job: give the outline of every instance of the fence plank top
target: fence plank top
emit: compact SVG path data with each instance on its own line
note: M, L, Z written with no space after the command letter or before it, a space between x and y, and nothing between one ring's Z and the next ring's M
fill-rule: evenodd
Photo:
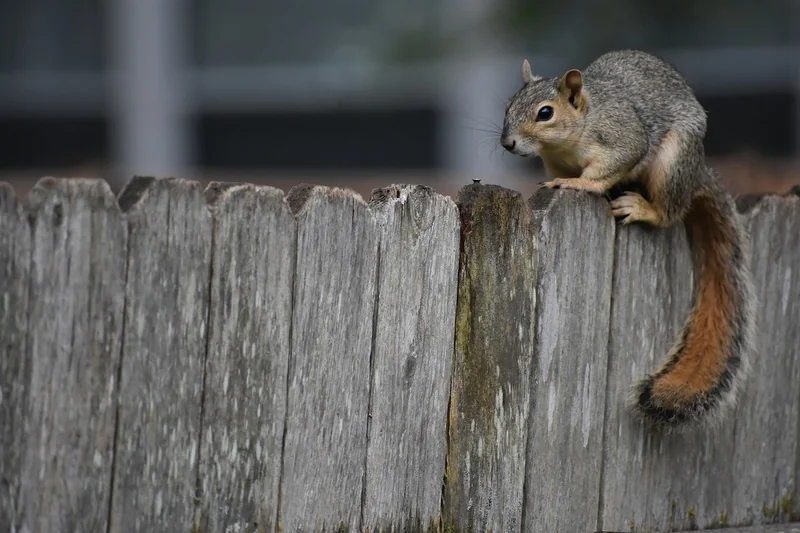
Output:
M100 180L62 180L43 178L30 193L26 203L33 223L31 278L29 297L29 339L26 356L31 366L25 415L25 446L18 510L21 530L40 531L103 531L107 524L116 409L115 396L122 330L126 248L126 229L122 215L108 185Z
M189 530L194 522L204 358L206 351L211 240L211 218L199 183L176 179L135 178L121 194L119 201L126 213L129 226L129 243L122 364L111 522L111 532Z
M458 199L462 220L462 241L453 376L449 422L449 445L444 500L445 530L470 531L519 531L521 526L528 421L531 393L531 367L533 360L535 285L536 271L535 236L530 208L519 193L496 186L471 185L462 189Z
M455 202L425 187L399 185L376 190L369 204L380 225L380 247L373 352L369 431L362 527L374 532L428 527L437 524L440 518L442 482L447 445L445 429L450 386L459 252L459 217Z
M684 521L693 503L682 501L677 487L672 486L674 462L691 456L691 443L684 449L680 438L665 439L649 435L644 427L631 417L626 405L633 384L662 365L688 314L693 281L690 252L683 225L679 224L667 229L654 228L639 224L618 228L616 236L614 279L609 346L609 370L607 396L604 478L600 519L602 526L610 531L635 531L672 530Z
M800 481L794 469L800 449L800 360L798 353L800 341L800 302L791 296L800 293L800 197L791 194L782 197L774 196L764 197L744 212L750 233L751 263L757 297L756 314L756 351L744 392L735 412L736 420L734 450L731 467L736 479L749 479L747 483L731 483L732 499L729 513L732 524L784 521L790 518L795 489Z
M298 220L297 249L284 453L279 506L279 527L284 531L356 530L360 524L363 480L365 471L370 373L379 235L375 218L361 197L349 190L312 186L297 186L289 192L287 199Z
M31 233L25 210L9 184L0 183L0 474L0 528L21 527L21 478L24 454L27 448L25 426L28 401L31 366L27 348L28 318L28 292L30 281L31 247Z
M613 262L614 222L606 199L587 193L544 189L531 198L539 239L539 273L536 284L536 325L533 410L529 430L523 531L582 531L596 525L601 471L603 425Z
M296 223L282 192L267 186L211 183L205 193L214 217L208 352L206 364L201 449L202 506L200 531L254 530L275 531L286 401L286 383L289 359L292 289L294 276Z

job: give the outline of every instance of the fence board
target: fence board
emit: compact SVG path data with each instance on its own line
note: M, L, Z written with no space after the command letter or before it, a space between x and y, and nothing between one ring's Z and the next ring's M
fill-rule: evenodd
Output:
M117 204L107 184L98 180L60 180L45 177L34 188L27 199L33 226L27 353L30 370L27 403L23 405L26 429L21 460L22 474L17 512L18 528L23 531L103 531L107 523L114 435L115 395L122 328L126 242L126 228Z
M249 185L214 184L206 190L210 211L198 182L138 178L129 183L117 204L105 182L43 179L24 203L0 185L0 531L423 531L591 531L640 532L694 530L753 523L743 531L792 531L792 526L761 526L769 522L797 520L800 463L800 371L800 196L750 198L741 205L752 234L752 264L758 297L758 351L738 412L719 429L668 435L647 433L624 408L631 384L660 364L688 311L692 273L683 228L615 227L605 199L571 191L542 191L526 203L516 191L474 184L461 190L459 206L421 186L394 186L376 191L369 207L352 191L300 185L285 199L279 190Z
M199 183L175 179L134 178L120 194L120 203L129 221L129 248L119 412L110 531L187 531L193 526L197 472L197 459L208 309L211 220Z
M618 228L616 236L614 275L605 432L604 482L602 490L601 526L608 531L671 531L690 510L686 502L678 501L678 487L671 486L675 471L685 472L692 459L692 443L684 444L681 436L654 435L646 432L643 426L633 419L626 406L632 384L654 370L662 363L689 311L692 286L690 253L684 227L679 224L665 230L639 224ZM688 464L680 465L681 456Z
M531 379L534 337L535 282L537 273L536 240L531 212L526 202L519 193L496 186L471 185L462 189L459 196L462 225L462 239L451 400L449 419L449 440L443 512L447 528L469 531L515 532L521 529L527 431L532 386Z
M17 200L12 187L6 183L0 183L0 531L18 530L22 525L19 520L21 509L21 486L22 462L26 446L24 433L25 412L28 400L31 367L27 349L28 297L31 256L31 231L21 202Z
M459 212L452 200L421 186L393 186L373 192L371 206L380 223L380 244L377 303L374 342L363 526L372 532L421 530L439 522L446 447L446 422L452 358L459 252Z
M214 216L214 228L208 354L206 362L201 454L202 507L200 531L275 531L286 399L292 286L294 270L296 225L282 191L268 187L212 183L205 192Z
M800 196L791 195L784 197L766 196L745 214L751 234L751 262L757 298L756 331L756 354L741 403L737 406L735 439L732 469L736 478L748 481L732 483L733 499L730 515L733 523L768 523L789 520L797 479L795 473L800 415L800 359L797 352L800 345Z
M289 191L288 200L298 220L297 250L285 440L279 510L279 527L284 531L356 530L359 526L366 453L371 350L376 289L378 230L375 219L360 196L348 190L315 186L298 186Z
M736 528L726 528L710 530L705 530L705 533L800 533L800 523L793 524L771 525L764 525Z
M726 527L738 523L733 516L732 487L738 477L732 462L734 450L733 431L739 420L731 414L719 428L698 427L668 435L645 431L642 426L631 421L629 414L618 409L609 409L606 428L607 439L603 495L605 504L601 512L602 525L609 530L625 526L632 531L684 530ZM692 281L689 275L692 271L689 252L683 227L679 225L668 230L636 227L627 228L617 243L617 269L615 277L614 321L612 325L612 357L610 363L609 396L621 395L634 381L653 371L664 359L689 311ZM655 338L636 338L629 333L636 331L654 332ZM648 279L665 278L667 284L648 287ZM669 259L667 264L657 262L659 257ZM631 309L638 304L638 312ZM649 260L653 253L656 261Z
M529 425L523 526L525 532L586 531L596 526L601 468L601 458L613 260L614 222L606 199L582 192L545 190L538 192L531 200L539 237L539 273L536 288L536 325L533 411Z

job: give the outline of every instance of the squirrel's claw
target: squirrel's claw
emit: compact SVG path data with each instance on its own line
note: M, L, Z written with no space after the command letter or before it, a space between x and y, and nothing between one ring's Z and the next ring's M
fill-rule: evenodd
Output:
M543 188L557 189L562 187L561 186L560 179L556 179L554 180L540 183L539 186L540 189Z
M545 187L553 189L563 189L586 190L591 190L580 178L556 178L551 181L545 182L541 185Z

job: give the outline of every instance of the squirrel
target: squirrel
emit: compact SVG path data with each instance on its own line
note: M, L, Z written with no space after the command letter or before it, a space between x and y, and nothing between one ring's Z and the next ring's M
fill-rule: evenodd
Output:
M625 50L604 53L583 71L572 69L559 78L535 77L527 60L522 61L523 86L507 103L500 143L509 152L524 157L539 156L551 180L542 185L550 188L573 189L604 195L617 185L638 184L644 195L628 190L610 202L612 213L624 225L639 222L661 228L683 221L692 251L694 284L690 314L660 369L633 384L628 407L645 421L660 427L676 428L718 420L734 406L748 370L754 335L754 293L748 261L749 239L731 195L724 190L715 171L705 162L706 112L679 71L665 60L643 51Z

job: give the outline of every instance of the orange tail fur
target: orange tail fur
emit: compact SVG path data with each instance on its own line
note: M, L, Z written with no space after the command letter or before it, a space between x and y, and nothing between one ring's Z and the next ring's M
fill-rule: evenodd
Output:
M696 197L684 221L692 250L695 279L692 310L666 361L660 369L635 385L631 397L633 410L646 420L656 425L673 427L689 423L719 419L725 410L733 406L749 366L748 355L752 351L753 325L753 291L747 256L749 247L746 234L739 220L733 200L715 184L707 196Z

